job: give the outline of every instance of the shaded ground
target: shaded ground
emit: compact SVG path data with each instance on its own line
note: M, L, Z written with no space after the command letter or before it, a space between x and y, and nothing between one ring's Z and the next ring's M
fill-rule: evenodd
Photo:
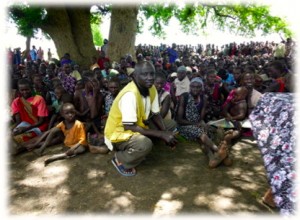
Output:
M13 215L30 214L36 215L47 214L111 214L115 215L132 214L162 215L185 214L246 214L278 214L277 210L271 209L263 204L260 199L268 186L262 159L254 141L250 139L244 138L232 147L231 153L235 163L230 167L221 166L216 169L208 169L207 164L207 158L200 150L197 143L181 142L173 152L161 143L156 144L153 150L147 158L137 169L138 173L135 177L123 177L115 169L110 161L113 153L105 155L87 153L68 160L56 161L44 167L43 162L50 154L62 152L62 146L56 146L45 150L46 155L39 158L30 152L18 156L11 159L10 164L9 212Z

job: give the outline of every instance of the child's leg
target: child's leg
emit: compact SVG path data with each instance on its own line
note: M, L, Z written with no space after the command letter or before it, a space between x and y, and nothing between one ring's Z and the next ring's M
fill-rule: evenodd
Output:
M234 130L232 129L225 132L224 141L229 145L227 146L231 146L232 142L232 140L233 140L241 136L241 131L239 130Z
M35 137L23 144L27 149L28 150L30 151L35 148L42 146L42 144L40 143L45 142L42 140L45 140L48 135L50 132L51 131L47 131L42 134L42 135Z
M63 135L58 135L56 136L49 141L49 146L50 146L62 143L64 139ZM40 148L45 142L46 141L41 141L41 142L36 144L35 142L34 147L30 147L32 146L30 144L26 146L28 148L26 149L30 151L33 150L35 148Z
M218 150L218 148L213 142L207 135L208 134L203 133L200 135L200 139L202 143L203 143L206 150L208 150L208 149L214 152L217 152Z
M220 145L219 149L205 133L202 133L200 137L201 140L204 145L205 149L208 153L209 161L209 167L214 168L220 164L227 156L227 150L228 148L226 142L221 142Z
M51 129L48 134L45 141L40 148L33 151L35 153L39 156L41 156L42 155L44 150L45 150L45 148L53 144L53 142L56 143L60 140L60 142L64 140L63 139L61 135L61 130L58 128L55 127ZM59 136L55 136L58 134L60 134Z
M227 158L228 154L228 147L226 142L224 141L223 140L220 144L218 152L214 154L214 156L209 162L209 166L210 168L214 168L218 166L221 162Z
M86 147L82 146L84 145L79 145L77 146L71 147L66 153L66 155L70 157L75 156L79 154L81 154L85 152L86 151Z
M22 144L17 142L12 138L11 138L9 146L11 147L9 149L12 156L13 154L14 156L26 151L26 149Z
M48 164L57 160L67 159L73 157L77 155L85 152L86 150L86 148L84 146L80 145L75 147L69 149L69 150L64 153L60 154L57 154L52 156L46 160L44 161L44 165L47 166Z
M67 153L63 153L61 154L57 154L52 156L44 161L44 165L46 166L50 163L57 160L60 160L65 159L70 157L65 154Z

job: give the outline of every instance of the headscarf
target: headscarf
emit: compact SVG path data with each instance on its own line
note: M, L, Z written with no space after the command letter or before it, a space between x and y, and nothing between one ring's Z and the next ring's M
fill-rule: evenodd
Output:
M202 91L204 89L204 85L203 81L200 77L196 77L192 79L190 83L190 84L194 82L197 82L201 84L202 86Z

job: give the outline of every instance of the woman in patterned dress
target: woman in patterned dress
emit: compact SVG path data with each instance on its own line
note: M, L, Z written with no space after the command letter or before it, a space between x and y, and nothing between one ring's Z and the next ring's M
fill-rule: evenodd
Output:
M209 159L209 167L214 168L218 166L227 156L227 146L222 142L219 148L216 146L208 136L205 130L205 123L203 122L203 118L205 113L206 103L206 99L203 93L203 83L201 78L197 77L193 78L190 84L190 92L181 95L179 101L179 106L177 114L178 131L184 137L189 140L199 141L201 147L204 152L208 155Z
M295 107L292 93L265 93L260 99L257 105L253 110L249 117L252 124L253 134L257 141L257 144L262 155L267 174L267 176L270 187L263 198L263 202L272 207L278 207L282 215L295 214L296 190L294 184L296 174L295 169L296 158L295 156L296 138L294 130L295 125L294 123L295 119L294 115Z

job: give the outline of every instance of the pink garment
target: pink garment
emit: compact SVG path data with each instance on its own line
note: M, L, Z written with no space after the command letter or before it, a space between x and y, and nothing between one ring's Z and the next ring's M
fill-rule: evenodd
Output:
M231 90L226 100L222 106L223 109L234 97L235 93L235 89L234 89L232 90Z
M166 82L163 88L163 89L169 93L170 93L171 85L171 83L170 82Z

